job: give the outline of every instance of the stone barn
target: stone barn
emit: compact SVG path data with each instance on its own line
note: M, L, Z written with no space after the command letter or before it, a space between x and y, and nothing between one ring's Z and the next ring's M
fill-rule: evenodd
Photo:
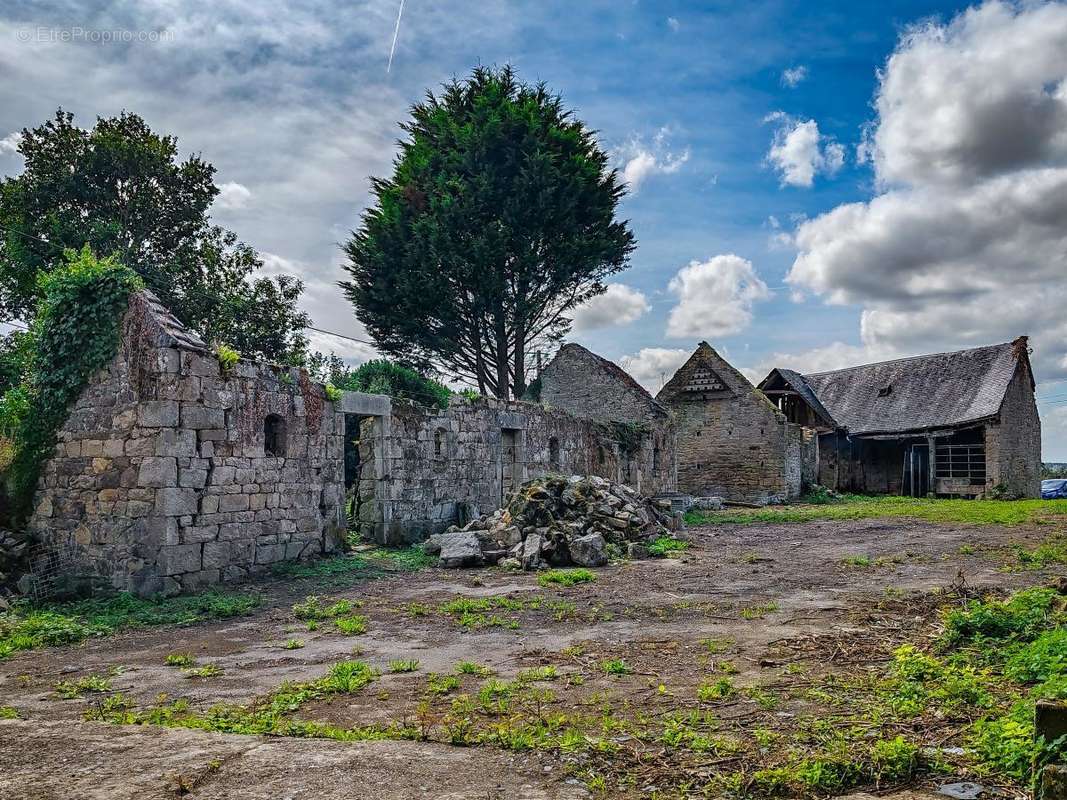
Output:
M675 484L675 434L670 412L630 375L615 363L575 343L568 343L561 348L540 374L540 401L546 408L565 411L571 414L604 423L606 435L615 439L614 449L620 464L620 473L615 479L649 494L673 489Z
M659 392L656 400L673 411L676 440L677 484L680 491L696 496L718 496L728 500L756 503L778 502L798 496L802 490L804 451L815 446L810 437L806 440L800 425L789 422L784 414L706 342L701 342L694 353Z
M142 594L172 594L239 579L276 563L334 552L350 528L384 544L410 543L501 506L508 494L525 480L550 472L596 475L629 484L646 494L674 489L670 440L659 427L588 418L539 404L453 397L447 409L428 408L380 395L346 392L332 401L305 370L245 360L224 367L216 354L145 291L133 295L121 325L120 346L111 363L92 378L59 432L55 453L44 466L28 527L45 543L35 575L55 572L57 561L64 575L102 579L114 588Z
M818 483L842 491L912 495L1039 497L1041 434L1026 336L1004 344L908 358L807 375L781 368L773 370L759 385L789 419L818 435L817 469Z

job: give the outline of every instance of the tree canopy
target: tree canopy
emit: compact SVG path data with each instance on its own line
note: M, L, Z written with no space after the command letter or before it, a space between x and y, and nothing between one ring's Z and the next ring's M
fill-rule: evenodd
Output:
M139 116L129 113L98 119L91 131L75 126L72 114L59 110L53 119L36 128L23 130L19 150L25 160L23 172L0 183L0 317L31 319L41 295L39 277L60 267L65 249L79 250L86 244L100 257L112 257L135 271L180 319L207 339L227 343L249 356L289 362L302 361L308 343L302 332L310 320L296 306L303 285L297 279L254 277L262 263L254 249L238 240L235 234L211 223L207 211L219 191L214 182L215 167L195 155L179 162L175 137L155 134Z
M481 393L520 397L526 388L526 359L533 350L560 339L570 328L568 311L605 290L604 278L624 269L635 242L627 224L614 218L624 187L593 135L545 86L520 83L510 66L501 69L477 68L467 80L453 82L413 107L390 179L372 178L373 203L345 247L350 280L340 283L381 352L423 370L436 369L477 385Z

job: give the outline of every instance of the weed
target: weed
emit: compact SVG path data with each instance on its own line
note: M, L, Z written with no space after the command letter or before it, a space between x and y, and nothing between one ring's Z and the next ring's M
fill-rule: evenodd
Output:
M543 587L549 587L553 585L568 587L581 583L594 581L596 577L594 573L584 568L563 570L559 569L549 570L538 576L538 583Z
M287 640L283 646L287 650L292 650L301 649L305 646L305 642L300 639L292 638Z
M601 662L601 670L607 674L622 675L632 673L632 668L622 659L609 659Z
M20 717L18 710L10 706L0 706L0 719L19 719Z
M409 660L391 660L389 663L389 669L391 673L405 673L414 672L419 669L420 663L418 660L413 659Z
M165 666L184 667L190 666L194 663L194 659L189 653L171 653L165 657L164 662Z
M357 635L365 633L368 628L368 621L366 616L360 615L353 615L336 619L335 624L339 631L346 635Z
M734 643L733 639L725 638L706 638L700 640L700 644L706 649L709 654L720 654L726 652Z
M840 563L844 566L848 566L865 568L872 566L872 560L870 557L861 555L847 555L841 559Z
M63 699L75 699L86 693L103 693L111 691L111 684L108 678L96 674L86 676L75 681L61 681L55 684L55 692Z
M360 602L343 599L330 604L323 598L315 595L310 595L302 602L293 605L292 610L297 619L308 621L324 621L349 615L354 610L362 606Z
M441 695L447 694L460 686L460 679L454 675L440 675L436 673L430 673L427 680L427 690L430 694Z
M675 554L679 554L690 547L690 542L673 538L669 536L660 536L650 541L647 546L650 554L655 557L668 557Z
M487 667L483 666L471 661L464 661L458 663L455 668L456 673L482 676L488 676L493 672Z
M428 606L422 603L412 602L404 606L404 611L414 618L428 615L430 610Z
M185 678L212 678L217 677L223 674L223 670L215 664L206 664L204 666L186 671L184 675Z
M560 677L560 673L556 667L552 665L547 665L525 670L519 673L518 680L526 682L543 681L550 681L555 680Z
M779 610L779 605L776 601L771 601L766 603L742 608L739 615L744 619L749 620L761 619L769 613L775 612Z
M698 686L697 693L698 699L705 702L723 700L732 697L735 693L735 688L731 679L727 677L723 677L712 683L705 682Z
M223 344L219 344L216 349L216 354L221 370L225 373L230 373L240 360L240 353L232 348Z

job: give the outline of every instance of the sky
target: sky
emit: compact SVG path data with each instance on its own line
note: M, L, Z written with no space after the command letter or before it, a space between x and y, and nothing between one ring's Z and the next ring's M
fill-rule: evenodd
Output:
M41 124L61 105L83 126L125 110L141 114L155 131L177 135L183 155L199 154L217 167L221 191L211 215L261 252L269 273L298 275L307 284L303 304L319 328L368 339L335 283L344 278L341 248L369 201L369 177L389 174L401 122L425 93L479 65L513 65L527 82L544 81L594 130L630 189L618 212L631 223L638 245L627 270L613 277L607 293L577 311L571 338L616 361L654 392L704 339L757 382L774 365L809 371L1031 337L1047 461L1067 461L1067 5L1061 3L809 2L652 2L648 0L427 2L390 0L256 2L252 0L8 3L0 9L0 175L20 172L19 130ZM358 361L373 356L373 346L315 333L312 346Z

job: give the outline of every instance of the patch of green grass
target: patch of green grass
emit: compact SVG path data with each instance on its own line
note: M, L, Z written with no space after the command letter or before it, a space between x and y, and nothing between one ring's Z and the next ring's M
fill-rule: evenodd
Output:
M734 509L718 512L700 510L686 513L686 522L691 525L718 524L767 524L800 523L815 520L847 520L894 517L923 519L935 522L986 525L1004 525L1031 524L1067 516L1067 500L973 500L937 499L884 496L842 495L829 502L814 504L801 504L753 509Z
M404 548L379 548L363 553L364 557L389 569L410 572L414 572L434 566L439 558L427 554L421 546L415 545Z
M223 670L215 664L207 664L198 668L190 669L185 672L183 677L188 678L210 678L217 677L223 674Z
M602 661L600 665L603 672L607 674L622 675L632 673L632 669L624 659L611 659Z
M300 639L292 638L287 640L283 646L287 650L292 650L301 649L305 646L305 642Z
M989 639L1030 640L1043 631L1060 624L1067 624L1067 615L1064 611L1064 599L1050 588L1036 587L1018 592L1005 601L991 599L970 601L961 608L950 610L944 617L945 629L942 639L943 643L950 646L977 644Z
M549 587L553 585L568 587L581 583L594 581L596 577L594 573L584 568L576 569L555 569L549 570L539 575L538 582L542 587Z
M667 536L660 536L650 541L647 546L649 553L655 557L668 557L674 554L678 554L686 550L690 547L690 542Z
M389 661L389 671L392 673L408 673L417 671L420 665L419 661L414 659L406 660L398 660Z
M164 662L165 666L184 667L190 666L194 663L194 659L189 653L171 653L165 657Z
M19 719L20 717L18 710L10 706L0 706L0 719Z
M1043 569L1049 566L1067 564L1067 536L1060 534L1055 534L1033 549L1019 547L1015 549L1016 564L1009 566L1024 570L1032 570ZM1046 501L1050 502L1067 502L1067 501Z
M840 563L844 566L848 566L865 568L872 566L872 560L870 557L861 555L847 555L841 559Z
M518 675L518 680L527 682L546 681L552 681L557 679L561 676L558 670L554 665L546 665L521 671Z
M310 595L303 601L292 606L293 615L298 619L308 621L324 621L341 617L351 614L354 610L362 606L361 602L344 599L331 603L318 595Z
M769 601L769 602L752 606L745 607L740 610L740 616L744 619L748 620L763 619L767 614L779 611L779 604L775 601Z
M461 684L460 678L454 675L440 675L436 673L430 673L427 680L427 693L438 695L444 695L458 688Z
M427 616L430 612L430 608L425 604L416 602L412 602L405 605L403 609L407 614L413 617L420 617Z
M0 660L16 651L75 643L93 636L102 636L126 629L169 624L188 625L207 620L229 618L246 614L260 604L261 598L256 594L230 593L214 591L201 594L170 598L147 599L124 593L110 597L40 605L18 604L9 611L0 613Z
M281 562L272 567L272 573L279 576L299 579L304 578L324 579L329 583L338 584L380 577L383 573L382 569L360 555L348 554L331 558L297 562L293 561Z
M111 691L110 678L94 674L83 677L75 681L61 681L55 684L55 691L62 699L76 699L86 693L105 693Z
M360 615L354 615L346 617L342 617L335 620L335 624L339 631L346 635L359 635L365 633L368 628L368 621L366 616Z
M728 638L718 637L701 639L699 643L710 654L720 654L727 651L734 644L734 640Z

